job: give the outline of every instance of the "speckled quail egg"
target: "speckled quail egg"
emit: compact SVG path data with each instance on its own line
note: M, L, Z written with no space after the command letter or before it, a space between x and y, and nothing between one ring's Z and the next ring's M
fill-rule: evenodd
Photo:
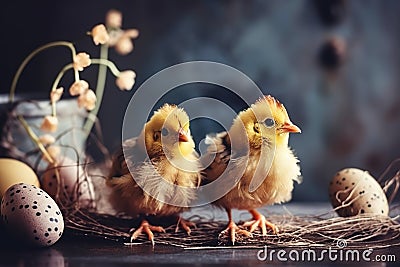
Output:
M58 206L52 198L44 191L33 185L20 183L10 187L5 193L1 202L1 214L2 220L10 235L16 239L30 245L39 246L43 247L52 245L61 237L64 230L64 222L62 214Z
M341 207L336 210L340 216L345 217L366 213L380 215L388 215L389 209L387 198L382 188L376 180L366 171L355 168L347 168L340 171L335 175L330 183L329 190L329 197L334 208Z
M56 172L58 171L60 180L59 193L59 201L64 205L69 205L78 202L81 208L94 208L95 203L94 200L95 196L93 184L91 178L85 174L83 167L76 162L69 158L65 157L57 161L57 165L50 164L42 176L42 188L51 196L55 198L57 191L58 181Z

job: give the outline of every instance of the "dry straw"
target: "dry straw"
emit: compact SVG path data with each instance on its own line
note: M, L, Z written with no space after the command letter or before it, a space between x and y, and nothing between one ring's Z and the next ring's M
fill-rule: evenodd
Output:
M262 236L258 230L250 237L238 236L234 247L231 246L228 236L220 233L226 226L227 222L204 216L197 215L188 219L197 224L189 237L183 230L176 231L176 221L170 219L155 222L166 226L166 233L156 233L155 238L156 244L163 244L187 249L191 249L246 248L258 248L266 245L270 247L301 248L315 248L324 249L337 246L339 241L341 246L356 249L364 249L368 248L377 249L400 245L400 223L399 206L391 205L391 214L398 214L394 217L366 214L349 217L338 217L334 210L318 215L294 215L287 212L283 214L275 214L268 216L268 220L277 225L280 230L278 235L270 233L266 236ZM141 236L133 243L128 243L130 239L130 228L139 226L140 218L134 218L98 213L94 211L81 210L77 205L74 209L65 210L66 227L71 234L116 241L128 245L150 243L145 235ZM395 176L385 182L386 193L390 186L394 186L390 196L392 200L397 193L399 178L399 171Z
M237 236L236 247L258 247L266 245L270 247L311 248L327 248L335 246L339 241L344 242L347 248L383 248L400 245L400 225L396 219L385 216L370 216L363 214L348 218L338 217L327 218L333 215L333 211L322 216L298 216L286 214L282 215L275 214L267 218L277 225L281 231L278 235L270 234L263 236L257 231L250 237ZM76 235L82 235L116 241L121 243L128 244L130 236L129 232L131 227L139 224L139 220L135 218L122 217L79 210L69 211L66 217L66 226L70 233ZM156 243L191 249L231 246L228 236L219 233L226 227L226 222L198 217L188 218L198 225L189 236L181 230L176 233L174 224L166 228L166 233L155 234ZM145 236L140 236L134 244L150 243Z

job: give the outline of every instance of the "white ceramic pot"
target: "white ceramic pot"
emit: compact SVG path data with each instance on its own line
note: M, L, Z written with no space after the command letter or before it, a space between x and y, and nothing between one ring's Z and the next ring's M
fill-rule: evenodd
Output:
M20 100L25 98L16 96L16 102L10 103L8 100L8 96L0 96L0 126L2 131L1 135L0 156L17 158L25 162L38 171L42 170L47 165L41 160L42 155L29 137L21 122L17 119L21 114L38 137L46 133L39 129L45 115L51 115L51 106L49 100ZM83 109L78 107L76 99L63 99L58 102L56 106L59 123L57 131L50 134L57 139L56 145L61 145L61 153L75 161L78 156L84 158L86 140L82 128L88 113ZM62 146L70 146L68 148Z

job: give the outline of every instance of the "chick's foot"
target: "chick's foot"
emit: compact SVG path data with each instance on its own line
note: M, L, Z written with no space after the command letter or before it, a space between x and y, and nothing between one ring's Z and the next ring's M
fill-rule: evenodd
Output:
M245 227L249 227L250 229L249 230L250 232L254 232L257 228L260 228L263 236L266 236L267 232L267 228L270 228L274 234L278 234L280 232L279 231L278 227L274 224L266 220L265 216L264 216L257 211L255 210L249 210L253 217L253 220L246 222L241 226Z
M165 229L164 228L160 226L156 226L150 225L148 221L147 220L143 220L139 228L135 229L137 230L131 229L131 232L133 232L131 236L131 242L136 239L144 232L147 234L148 238L151 242L154 247L154 236L153 231L156 232L161 232L165 233Z
M180 227L182 229L189 235L191 234L191 229L190 227L196 228L196 224L190 221L186 220L181 217L179 217L178 220L175 230L175 232L178 232Z
M248 230L241 229L238 227L234 221L229 221L229 223L226 229L221 232L221 234L228 234L232 243L232 245L235 245L236 239L236 234L246 236L244 237L248 237L252 236L251 232L247 231Z

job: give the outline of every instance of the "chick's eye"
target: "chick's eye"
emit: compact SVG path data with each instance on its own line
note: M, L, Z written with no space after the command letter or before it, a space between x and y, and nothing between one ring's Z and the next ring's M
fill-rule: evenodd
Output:
M162 136L164 136L164 137L168 135L169 133L169 131L165 128L163 128L161 132Z
M265 125L268 127L271 127L275 125L275 121L271 118L267 118L265 121Z
M259 133L260 132L258 123L255 123L253 127L253 130L257 133Z
M154 132L153 139L156 141L158 141L160 137L160 132L158 131L156 132Z

